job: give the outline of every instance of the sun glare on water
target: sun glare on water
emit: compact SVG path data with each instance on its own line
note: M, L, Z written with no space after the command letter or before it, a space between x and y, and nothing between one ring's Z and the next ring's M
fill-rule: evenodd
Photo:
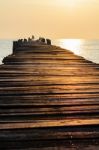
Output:
M82 40L78 39L60 39L59 42L60 47L73 51L74 53L79 55L80 53L82 42Z

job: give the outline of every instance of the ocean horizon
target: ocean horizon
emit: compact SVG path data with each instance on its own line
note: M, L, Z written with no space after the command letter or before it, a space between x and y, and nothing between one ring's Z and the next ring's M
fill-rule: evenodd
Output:
M56 40L52 40L52 44L58 46L63 47L61 48L67 49L71 51L77 55L84 57L84 58L93 62L99 64L99 40L97 39L98 40L94 40L78 39L54 39ZM13 44L13 40L0 40L0 64L2 64L2 62L3 58L11 54L12 54Z

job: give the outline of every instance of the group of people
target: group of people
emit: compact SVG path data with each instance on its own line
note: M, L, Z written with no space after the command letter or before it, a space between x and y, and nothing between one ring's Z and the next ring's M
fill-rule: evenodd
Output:
M36 44L34 43L40 44L44 44L51 45L51 40L50 39L46 39L42 37L39 37L39 39L35 40L35 37L32 35L31 39L30 37L27 39L19 39L18 42L20 44Z

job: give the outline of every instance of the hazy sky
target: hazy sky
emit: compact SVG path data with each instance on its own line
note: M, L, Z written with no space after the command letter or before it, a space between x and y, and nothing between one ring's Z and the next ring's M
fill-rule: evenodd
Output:
M30 36L33 34L37 36L43 36L53 38L99 38L99 0L0 0L0 38L17 38Z

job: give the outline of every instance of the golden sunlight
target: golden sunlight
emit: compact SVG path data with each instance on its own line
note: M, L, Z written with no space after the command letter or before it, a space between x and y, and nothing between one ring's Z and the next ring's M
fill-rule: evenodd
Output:
M67 6L70 7L75 7L77 4L77 0L67 0Z
M74 7L78 5L80 1L81 3L81 0L58 0L58 4L61 5L70 7Z
M66 7L71 8L84 5L92 3L90 4L96 4L96 1L92 0L56 0L55 2L61 6L68 6Z

